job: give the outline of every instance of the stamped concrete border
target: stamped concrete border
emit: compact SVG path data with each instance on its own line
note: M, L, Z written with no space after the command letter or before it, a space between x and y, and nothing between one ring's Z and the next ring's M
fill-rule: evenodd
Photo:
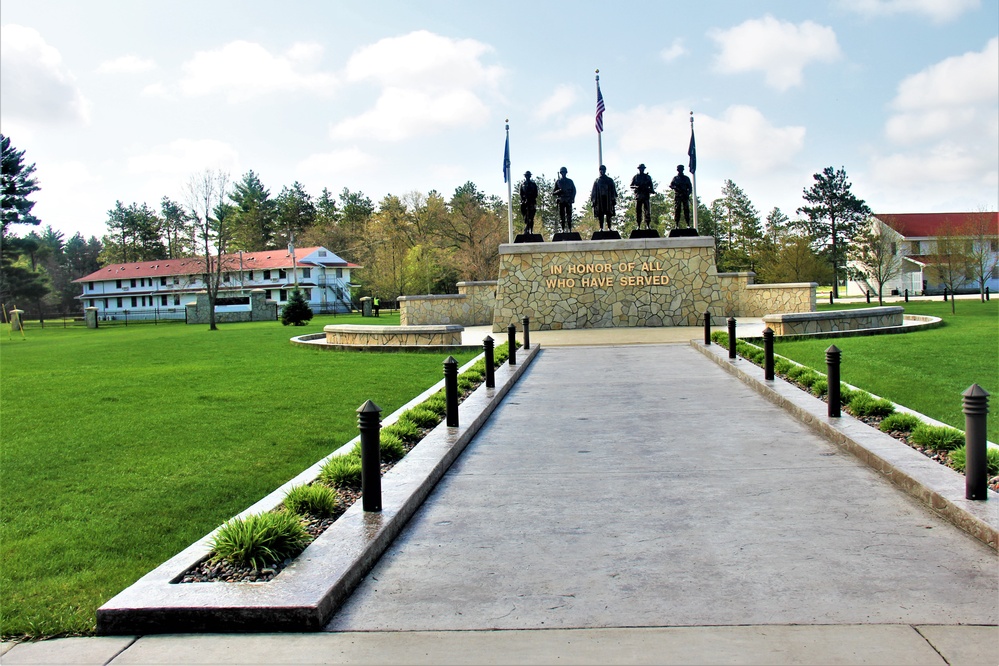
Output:
M767 382L764 377L764 369L741 357L729 359L727 349L715 344L706 347L702 341L691 340L690 344L721 367L738 378L770 401L782 407L798 419L852 454L942 517L995 550L999 545L999 494L989 490L986 501L965 500L965 477L954 470L931 460L909 446L845 413L839 418L828 417L828 404L779 377Z
M459 427L437 426L404 458L382 477L382 512L365 514L359 501L353 505L291 564L271 581L263 583L176 583L185 571L208 556L213 531L149 573L97 610L97 634L106 635L228 631L311 631L320 630L406 524L436 484L538 354L540 346L535 344L529 351L519 350L517 366L505 364L495 371L496 387L491 389L481 385L459 405ZM278 506L290 488L314 480L327 458L349 452L357 437L240 514L262 513ZM395 421L402 412L424 400L443 386L443 380L383 420L385 426Z

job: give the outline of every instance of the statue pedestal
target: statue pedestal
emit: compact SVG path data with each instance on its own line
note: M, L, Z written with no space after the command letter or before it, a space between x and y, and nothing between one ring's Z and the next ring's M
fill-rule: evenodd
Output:
M591 240L597 241L602 240L620 240L621 238L620 234L615 230L598 230L593 233Z
M518 234L515 238L514 243L537 243L544 242L543 236L540 234L529 234L524 233Z
M669 233L669 238L684 237L700 237L696 229L689 227L685 228L678 228L672 229Z
M582 241L581 235L577 232L559 232L554 234L552 241L553 242Z
M659 232L654 229L648 228L646 229L636 229L631 232L629 239L636 239L659 238L660 236Z

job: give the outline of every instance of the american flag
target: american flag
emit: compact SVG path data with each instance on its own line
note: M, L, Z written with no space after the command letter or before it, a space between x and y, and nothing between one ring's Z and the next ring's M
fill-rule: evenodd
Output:
M599 83L597 83L597 93L596 114L595 123L596 131L600 134L603 130L603 114L605 110L604 101L599 87Z

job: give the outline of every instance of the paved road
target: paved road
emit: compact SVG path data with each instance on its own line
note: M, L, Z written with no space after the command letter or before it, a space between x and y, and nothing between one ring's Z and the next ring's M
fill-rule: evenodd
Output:
M924 509L853 458L816 435L686 345L546 348L398 539L327 628L332 631L514 629L775 624L997 624L999 591L995 552Z

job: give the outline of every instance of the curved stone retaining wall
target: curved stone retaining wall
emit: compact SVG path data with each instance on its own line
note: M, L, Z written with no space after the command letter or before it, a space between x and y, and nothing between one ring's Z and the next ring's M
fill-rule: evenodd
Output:
M415 295L399 297L400 323L404 326L411 326L441 324L455 324L463 326L480 326L492 324L496 297L496 281L457 282L459 293L446 295Z
M461 345L462 326L454 325L424 326L377 326L342 324L324 326L326 342L329 345L370 346L456 346Z
M815 308L815 284L753 285L754 273L717 274L715 263L715 241L713 237L683 237L659 239L510 244L500 245L500 266L493 331L501 331L529 316L536 330L620 327L699 326L707 309L713 317L757 316L776 311L807 312Z
M799 313L771 314L763 317L763 321L778 336L796 335L895 327L902 327L904 308L896 305L852 310Z

